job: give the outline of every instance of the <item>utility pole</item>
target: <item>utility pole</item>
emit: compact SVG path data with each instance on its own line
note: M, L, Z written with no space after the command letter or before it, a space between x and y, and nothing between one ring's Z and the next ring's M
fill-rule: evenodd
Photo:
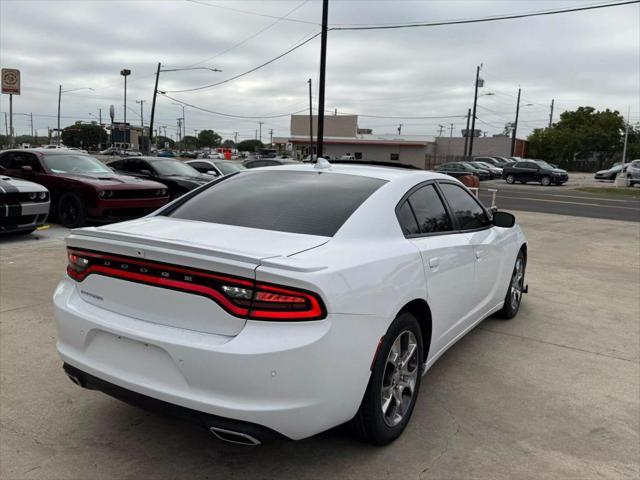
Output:
M238 152L237 146L238 142L238 131L234 132L234 144L236 151L237 154Z
M404 124L400 123L397 130L398 130L398 135L401 135L401 132L403 125Z
M439 124L439 132L438 136L441 137L442 135L443 129L444 131L445 126L441 124Z
M34 131L33 118L33 114L31 111L30 116L30 120L31 134L32 142L35 143L34 140Z
M467 156L467 152L469 140L469 130L471 113L471 109L468 109L468 111L466 121L466 131L464 145L464 154L465 158Z
M151 136L153 131L156 100L158 89L159 74L161 67L160 61L157 66L157 70L156 74L155 83L152 100L152 106L150 120L150 136L149 147L151 146L152 140ZM165 137L166 139L166 132ZM147 153L149 152L144 152Z
M472 156L473 151L473 147L475 132L475 122L476 118L477 102L479 82L479 73L482 66L477 66L474 95L474 99L472 116L471 135L469 142L469 149L468 156Z
M62 89L61 91L62 86L60 84L59 86L58 104L57 115L57 131L56 129L57 135L57 144L59 147L60 143L60 113L61 101L61 97Z
M552 99L550 107L549 124L549 128L551 128L552 124L553 115L554 107L554 99Z
M270 129L270 146L273 146L273 129Z
M255 129L255 140L258 140L258 129Z
M516 111L514 126L512 133L511 150L511 154L510 154L513 158L515 151L516 137L518 122L520 103L521 92L521 88L520 87L518 91Z
M177 137L179 148L180 150L182 147L182 120L183 119L179 118L177 120Z
M99 123L101 127L102 125L102 110L103 109L99 108Z
M308 79L309 91L309 151L310 161L313 162L313 118L312 95L312 79L310 78Z
M452 122L450 125L450 135L449 140L447 146L447 157L449 156L453 133L454 125Z
M139 150L146 153L146 149L144 139L144 127L143 108L144 100L140 100L135 102L140 104L141 129L141 130Z
M323 0L322 24L321 37L320 70L319 83L319 97L317 125L317 159L323 155L324 116L325 100L326 57L327 49L328 17L328 8L329 4L328 0Z
M262 126L264 122L260 121L259 123L258 121L259 127L259 141L262 142Z

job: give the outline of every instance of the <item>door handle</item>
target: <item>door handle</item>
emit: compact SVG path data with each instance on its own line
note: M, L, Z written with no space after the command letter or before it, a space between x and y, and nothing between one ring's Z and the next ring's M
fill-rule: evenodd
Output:
M437 269L440 261L438 257L434 257L430 259L429 260L429 268L433 270Z

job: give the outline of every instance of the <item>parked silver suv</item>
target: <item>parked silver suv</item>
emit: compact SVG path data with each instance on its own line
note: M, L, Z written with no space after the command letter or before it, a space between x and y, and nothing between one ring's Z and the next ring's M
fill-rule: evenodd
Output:
M640 184L640 159L636 159L631 161L626 170L628 181L630 186L634 186L636 183Z

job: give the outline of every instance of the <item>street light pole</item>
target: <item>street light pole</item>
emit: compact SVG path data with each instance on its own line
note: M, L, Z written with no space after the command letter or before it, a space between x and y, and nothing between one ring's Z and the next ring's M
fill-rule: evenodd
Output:
M322 22L321 39L320 67L319 84L319 99L317 125L317 159L323 155L324 118L325 96L325 85L326 63L327 44L328 22L328 0L323 0Z
M554 107L554 99L552 99L550 107L549 124L549 128L551 128L552 124L553 115Z
M88 87L84 87L67 90L63 91L61 85L59 85L58 103L57 118L57 145L60 146L60 139L61 135L60 128L60 123L61 101L61 97L62 93L66 93L81 90L89 90L93 91L95 89Z
M191 70L208 70L214 72L221 72L223 71L216 68L204 67L178 68L179 69L161 69L161 62L158 62L157 69L155 79L155 83L152 100L152 106L150 120L150 145L151 143L151 137L153 130L155 115L155 109L156 105L157 93L165 93L158 90L159 76L160 72L171 72ZM184 111L183 114L184 117Z

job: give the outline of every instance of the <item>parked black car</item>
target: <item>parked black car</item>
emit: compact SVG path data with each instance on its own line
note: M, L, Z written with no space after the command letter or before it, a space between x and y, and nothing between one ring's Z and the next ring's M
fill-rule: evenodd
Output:
M541 160L534 160L526 159L503 167L503 177L509 185L518 182L524 184L528 182L538 182L545 187L552 184L560 185L568 181L568 173L564 170L553 167L546 162Z
M491 174L486 170L477 168L466 162L452 162L436 166L436 172L443 173L458 178L469 175L478 177L479 180L488 180L491 178Z
M130 157L119 160L108 162L108 166L112 168L117 172L156 181L162 183L168 187L170 199L174 199L193 189L216 178L210 175L202 174L190 166L178 160L161 157Z
M243 163L244 166L249 169L254 168L269 166L288 165L293 164L297 164L301 163L290 159L282 158L250 158Z
M479 169L488 171L492 179L497 178L502 178L502 167L497 167L492 164L481 161L471 161L464 163L469 163L473 166Z

